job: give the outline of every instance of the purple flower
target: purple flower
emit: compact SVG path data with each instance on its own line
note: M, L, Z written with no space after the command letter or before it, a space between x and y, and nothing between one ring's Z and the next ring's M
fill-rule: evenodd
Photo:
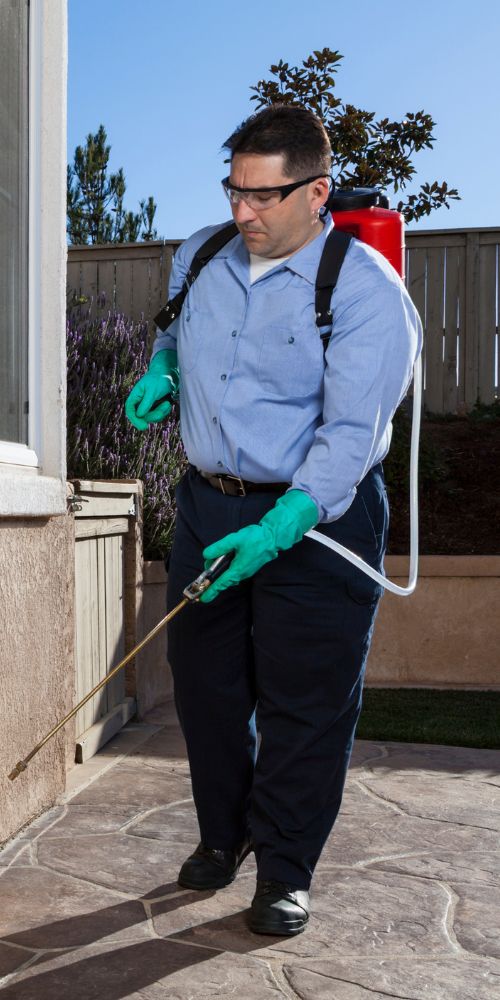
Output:
M92 320L88 309L78 306L69 309L67 326L67 454L69 478L142 478L144 485L144 554L147 559L162 558L171 544L175 514L174 489L186 466L177 420L172 416L161 424L154 424L145 432L139 432L126 420L124 403L132 387L146 370L149 356L147 322L135 323L122 314L109 312L104 319Z

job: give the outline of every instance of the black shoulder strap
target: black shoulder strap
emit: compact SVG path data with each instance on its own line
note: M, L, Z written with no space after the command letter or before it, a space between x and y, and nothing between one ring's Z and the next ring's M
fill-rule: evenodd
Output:
M316 324L319 328L330 327L327 331L320 334L325 354L331 335L332 316L331 299L348 248L353 237L349 234L333 229L327 238L320 261L315 286L315 302ZM237 225L232 223L215 232L195 253L182 288L173 299L169 300L159 313L154 318L154 322L163 332L179 316L185 299L189 289L203 268L239 231Z
M325 243L318 270L315 288L315 302L316 324L319 328L329 327L330 329L320 334L323 345L323 351L326 352L331 335L332 318L331 299L347 250L353 238L350 234L338 230L334 228L327 238Z
M239 231L235 223L231 223L219 230L208 239L195 253L181 290L170 300L166 304L152 321L164 332L167 328L180 314L185 299L189 289L198 276L202 269L215 255L223 246L236 236Z

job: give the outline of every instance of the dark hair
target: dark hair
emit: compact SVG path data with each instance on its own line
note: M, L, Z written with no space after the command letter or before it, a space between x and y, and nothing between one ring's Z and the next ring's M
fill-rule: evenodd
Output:
M221 147L230 151L232 158L236 153L283 154L285 175L293 178L300 179L316 174L330 175L332 153L329 138L322 121L312 112L301 106L285 104L276 104L259 111L242 122Z

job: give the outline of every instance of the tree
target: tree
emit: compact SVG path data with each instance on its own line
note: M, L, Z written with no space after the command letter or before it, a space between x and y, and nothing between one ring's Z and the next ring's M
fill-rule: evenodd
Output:
M153 222L157 207L152 196L140 202L139 212L135 213L124 208L126 185L122 168L108 176L108 164L111 145L106 145L107 135L104 126L100 125L96 135L88 134L85 147L77 146L74 155L74 163L67 168L67 230L69 241L73 244L88 244L134 242L140 239L149 240L158 238Z
M343 57L339 52L326 48L316 51L302 62L302 69L282 61L270 67L270 72L275 79L259 81L251 90L256 91L251 101L257 101L258 108L279 103L298 104L310 109L322 119L329 136L333 153L333 167L337 172L334 177L337 187L376 186L385 191L390 186L396 191L404 189L416 172L410 157L424 147L431 148L435 140L432 133L435 123L424 111L408 112L402 121L390 121L387 117L375 121L375 113L364 111L336 97L334 76ZM406 201L399 201L396 207L403 215L406 222L415 221L444 204L448 209L450 199L460 199L457 190L448 188L447 182L422 183L419 193L407 196Z

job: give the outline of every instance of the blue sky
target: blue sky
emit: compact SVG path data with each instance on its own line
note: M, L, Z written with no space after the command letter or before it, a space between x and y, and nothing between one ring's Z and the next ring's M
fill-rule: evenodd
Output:
M249 87L270 76L269 67L281 58L296 66L314 50L328 46L344 55L337 75L336 92L340 98L383 117L400 119L409 111L425 110L436 121L434 148L415 154L416 177L405 192L417 191L423 181L444 181L459 190L462 200L434 212L409 230L500 225L500 186L497 179L500 154L498 55L500 48L500 3L496 0L476 0L475 4L461 0L419 0L419 4L405 4L398 0L358 0L350 5L343 0L256 0L241 6L234 0L190 0L185 4L168 0L69 0L68 156L71 162L75 147L104 123L111 146L111 170L123 167L127 184L125 207L136 210L140 198L153 195L158 205L156 224L161 238L184 238L198 228L231 216L219 182L227 171L219 147L236 126L255 109Z

